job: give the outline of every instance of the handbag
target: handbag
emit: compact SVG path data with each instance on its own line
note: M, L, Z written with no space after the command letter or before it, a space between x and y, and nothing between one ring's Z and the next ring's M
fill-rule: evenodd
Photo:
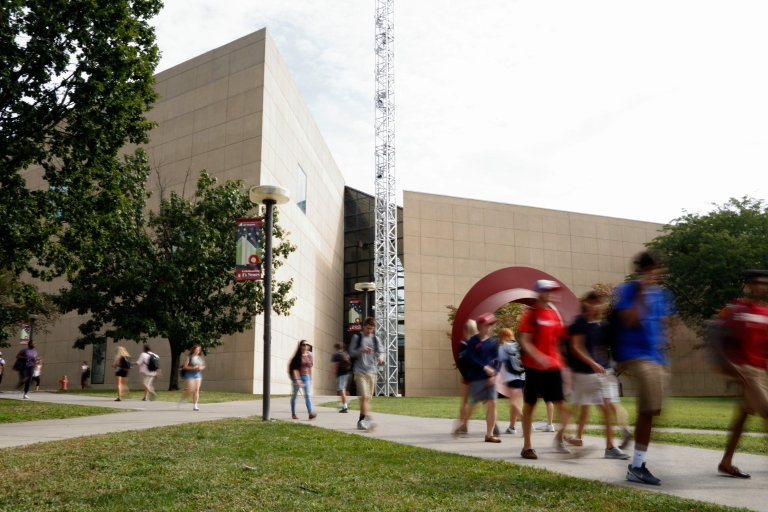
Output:
M16 359L12 369L17 372L22 371L25 366L26 361L22 359Z

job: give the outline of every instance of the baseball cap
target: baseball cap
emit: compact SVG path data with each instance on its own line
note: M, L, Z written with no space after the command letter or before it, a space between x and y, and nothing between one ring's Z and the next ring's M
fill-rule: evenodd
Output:
M488 312L482 314L476 319L476 323L478 326L486 324L492 324L496 322L496 319L493 313Z
M539 293L544 292L550 291L557 290L561 288L560 284L554 281L550 280L537 280L534 286L534 291Z

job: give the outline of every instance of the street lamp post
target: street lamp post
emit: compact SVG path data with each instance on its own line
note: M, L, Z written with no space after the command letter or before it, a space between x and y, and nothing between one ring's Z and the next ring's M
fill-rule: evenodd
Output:
M270 413L271 348L271 319L272 297L272 245L273 223L273 206L287 203L290 199L289 191L283 187L265 185L252 187L249 192L249 198L253 204L266 204L265 223L265 242L264 257L262 266L264 278L264 337L263 386L263 421L268 421Z
M38 317L39 319L39 315L33 313L29 315L30 323L30 332L28 344L31 344L33 340L34 328L35 322Z
M369 292L375 290L376 285L372 282L365 282L361 283L355 283L355 290L363 292L364 298L364 309L363 320L369 316L368 302Z

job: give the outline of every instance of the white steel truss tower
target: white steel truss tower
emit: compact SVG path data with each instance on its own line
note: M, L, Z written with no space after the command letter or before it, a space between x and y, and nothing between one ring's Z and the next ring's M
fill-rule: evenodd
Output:
M384 364L379 366L376 390L376 395L396 396L398 389L397 255L397 217L395 175L395 131L394 88L394 0L376 0L375 25L375 241L375 265L377 336L384 345L386 352Z

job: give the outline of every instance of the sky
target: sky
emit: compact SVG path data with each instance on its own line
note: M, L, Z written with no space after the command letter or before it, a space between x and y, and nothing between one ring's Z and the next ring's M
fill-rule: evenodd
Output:
M630 2L602 1L509 1L395 0L396 160L398 203L402 204L402 190L406 190L665 223L687 212L705 212L733 197L750 196L768 200L768 33L763 26L768 14L768 2L684 0ZM267 26L348 185L372 194L374 189L374 0L165 0L165 10L154 20L162 57L158 72Z

